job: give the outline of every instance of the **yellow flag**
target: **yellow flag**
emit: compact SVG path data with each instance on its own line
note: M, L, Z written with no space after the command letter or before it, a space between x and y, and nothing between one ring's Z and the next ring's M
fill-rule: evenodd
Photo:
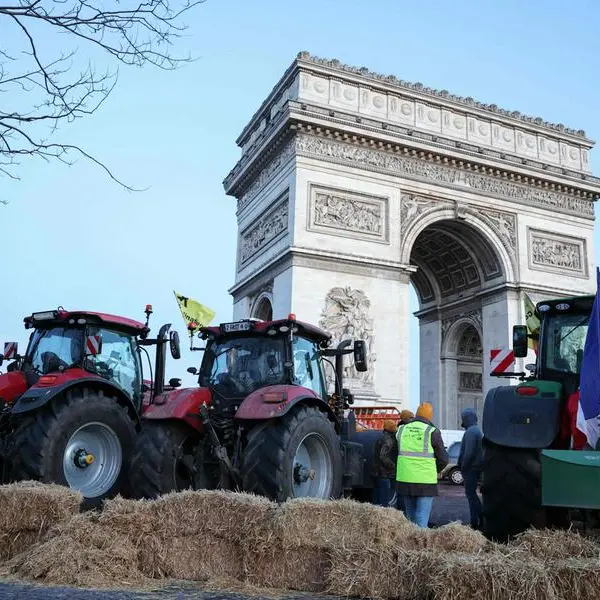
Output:
M188 326L192 323L195 323L197 327L204 327L208 326L216 314L213 310L190 298L182 295L174 291L175 296L182 315Z
M528 294L524 292L524 303L526 323L529 335L538 335L540 328L540 320L535 314L535 306ZM528 341L528 347L537 351L537 340L529 338Z

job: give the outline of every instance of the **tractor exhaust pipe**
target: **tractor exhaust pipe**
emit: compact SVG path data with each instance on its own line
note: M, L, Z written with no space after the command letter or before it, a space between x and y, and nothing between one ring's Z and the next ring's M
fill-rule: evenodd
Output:
M168 340L168 335L171 325L172 324L164 324L159 331L156 342L155 374L154 389L154 397L160 395L164 390L164 382L166 367L166 343Z

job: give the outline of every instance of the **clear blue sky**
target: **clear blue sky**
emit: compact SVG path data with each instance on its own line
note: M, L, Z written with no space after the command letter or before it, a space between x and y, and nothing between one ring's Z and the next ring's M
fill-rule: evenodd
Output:
M236 240L235 200L224 195L222 181L240 155L234 139L300 50L400 77L577 128L584 128L591 138L600 140L598 40L600 4L592 0L567 2L532 0L428 2L381 0L306 0L295 3L271 0L209 0L187 16L189 29L177 48L184 53L189 49L199 60L175 73L121 67L119 85L98 113L60 130L56 137L85 146L131 184L150 189L142 193L127 193L82 159L72 167L33 161L23 164L20 183L0 177L0 190L12 203L0 209L0 240L3 253L0 304L0 340L26 341L21 318L28 313L61 305L141 317L146 302L155 305L154 325L169 321L186 333L171 290L175 289L200 300L217 310L216 322L231 318L231 300L227 292L234 280ZM187 353L167 374L181 374L200 357ZM418 396L418 345L414 345L412 388L413 404ZM592 151L593 170L600 174L600 149ZM45 34L47 44L65 44L65 37ZM411 339L418 343L417 323L413 318Z

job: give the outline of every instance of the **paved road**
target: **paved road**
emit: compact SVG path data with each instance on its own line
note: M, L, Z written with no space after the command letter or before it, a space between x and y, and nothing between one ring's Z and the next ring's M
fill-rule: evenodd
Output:
M212 592L204 592L189 586L176 588L172 587L153 592L100 591L69 588L52 588L22 584L4 583L0 582L0 599L5 600L121 600L246 600L250 597L238 593ZM449 484L441 484L440 489L440 495L435 499L430 522L434 527L453 521L468 523L468 507L462 486L453 486ZM284 600L305 600L310 599L311 595L292 593Z

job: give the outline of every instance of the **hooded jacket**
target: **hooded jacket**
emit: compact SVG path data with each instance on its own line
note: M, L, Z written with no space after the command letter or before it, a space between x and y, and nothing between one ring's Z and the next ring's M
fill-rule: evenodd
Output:
M458 466L462 473L473 471L481 471L483 464L483 452L482 443L483 435L481 429L477 426L478 419L475 410L471 408L466 408L461 414L462 422L462 426L465 430L462 440L458 461Z
M375 477L393 479L395 478L396 470L396 464L398 453L398 449L395 434L388 431L383 431L382 435L376 442L374 447L373 466L373 473Z

